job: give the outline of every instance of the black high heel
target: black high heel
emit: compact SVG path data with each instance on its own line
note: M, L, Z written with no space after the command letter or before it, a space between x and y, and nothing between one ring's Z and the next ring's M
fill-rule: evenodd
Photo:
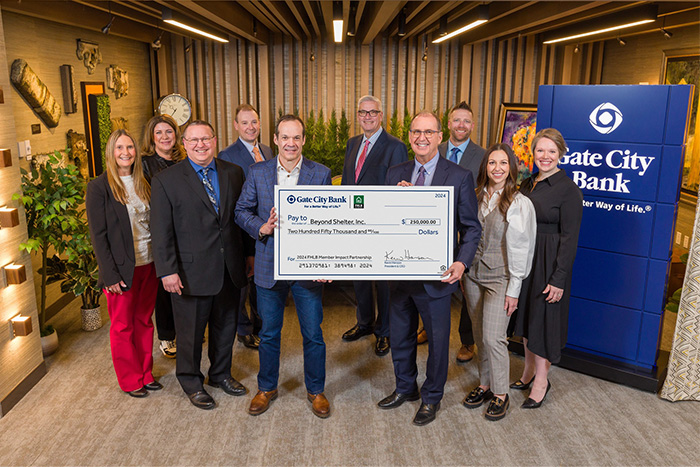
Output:
M551 388L551 384L548 380L548 385L544 396L543 397L541 401L537 402L531 398L529 397L525 400L521 406L521 408L528 409L533 409L538 408L541 406L545 399L548 393Z
M529 382L525 383L520 379L509 386L512 389L521 390L525 390L529 389L531 385L535 378L535 374L533 376Z

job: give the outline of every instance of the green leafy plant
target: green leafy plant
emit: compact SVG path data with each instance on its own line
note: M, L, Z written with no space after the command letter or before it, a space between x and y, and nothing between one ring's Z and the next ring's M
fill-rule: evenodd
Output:
M24 206L27 220L28 241L20 244L20 250L29 253L35 252L41 256L41 276L39 324L42 335L46 335L49 330L45 323L47 274L47 265L48 253L51 248L59 255L69 250L72 241L70 233L76 231L80 224L82 211L81 207L84 203L85 182L81 177L78 168L72 164L60 165L62 156L60 151L54 151L43 164L33 162L29 172L21 168L22 180L22 193L13 194L13 200L20 200Z
M97 102L97 109L101 159L103 170L106 166L105 159L105 151L107 140L112 132L111 109L109 98L110 97L106 94L96 96Z
M665 310L673 313L677 313L679 309L680 302L683 286L674 292L668 300L665 306ZM688 253L684 253L679 257L682 263L687 265L688 257Z

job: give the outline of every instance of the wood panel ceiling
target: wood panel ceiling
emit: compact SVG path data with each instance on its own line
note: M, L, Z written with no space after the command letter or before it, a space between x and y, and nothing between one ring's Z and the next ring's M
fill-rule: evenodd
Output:
M486 4L489 12L489 22L452 40L468 43L527 34L563 31L585 21L603 20L612 15L623 16L642 5L657 5L658 16L655 22L605 36L591 37L589 41L660 31L662 27L669 31L679 27L700 23L700 2L629 2L607 1L588 2L576 1L506 1L484 2L458 1L384 1L344 0L336 2L342 6L344 36L350 28L349 21L354 17L355 36L365 45L382 36L397 37L402 41L427 34L433 40L443 31L449 32L466 24L479 5ZM2 9L93 30L101 30L115 16L109 33L151 43L162 29L182 35L197 36L161 22L163 9L169 9L195 26L225 37L233 36L261 44L269 44L273 35L281 35L300 40L332 40L333 1L303 0L249 0L236 2L216 0L124 0L102 1L72 0L0 0ZM405 35L399 36L399 16L405 17Z

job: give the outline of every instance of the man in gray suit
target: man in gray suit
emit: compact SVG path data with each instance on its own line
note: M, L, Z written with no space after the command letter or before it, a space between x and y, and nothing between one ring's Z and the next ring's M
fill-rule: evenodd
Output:
M261 127L258 111L249 104L240 104L235 111L234 128L239 133L239 137L234 143L217 154L219 159L234 163L242 168L246 177L248 176L248 169L252 164L273 158L272 148L258 142ZM253 349L258 349L260 341L258 334L263 325L257 311L257 296L254 284L254 278L250 276L248 285L241 290L237 332L238 340L247 347ZM249 298L250 306L250 314L245 306L246 298Z
M440 156L458 164L467 169L472 173L474 183L476 187L476 180L481 162L486 150L471 140L471 134L474 127L474 120L472 110L466 102L462 101L451 109L448 118L448 126L450 133L449 141L439 144L438 149ZM475 347L471 321L466 306L466 302L463 296L459 328L460 338L462 345L457 355L457 362L464 363L470 361L474 356Z

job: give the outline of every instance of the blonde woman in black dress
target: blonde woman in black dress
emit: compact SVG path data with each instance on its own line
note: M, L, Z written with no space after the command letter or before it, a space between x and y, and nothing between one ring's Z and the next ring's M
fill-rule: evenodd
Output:
M559 361L567 339L568 311L573 263L575 258L582 213L582 192L558 165L560 159L567 151L566 143L559 130L548 128L537 133L531 145L537 172L522 183L520 191L531 200L535 208L537 223L537 235L532 270L523 283L518 304L519 308L515 316L515 335L523 337L525 353L525 365L521 378L509 387L524 391L533 385L529 395L521 407L530 409L540 407L551 387L548 377L550 365Z

